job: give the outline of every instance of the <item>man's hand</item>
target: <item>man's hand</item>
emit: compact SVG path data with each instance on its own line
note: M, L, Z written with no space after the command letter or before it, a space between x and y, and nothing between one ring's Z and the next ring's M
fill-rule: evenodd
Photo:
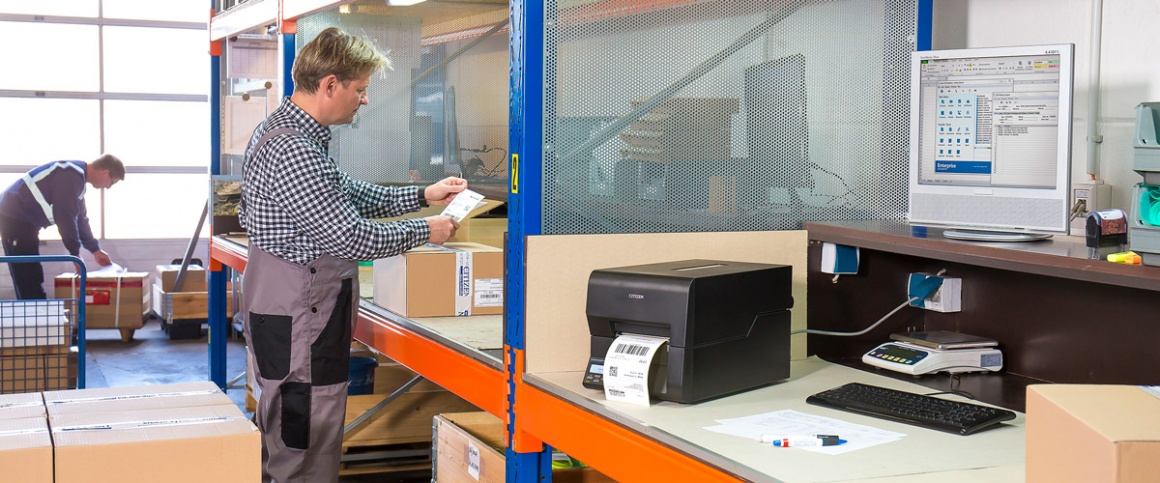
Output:
M108 254L108 253L102 250L97 250L99 251L93 252L93 257L96 262L102 267L106 266L110 266L112 263L111 259Z
M451 217L440 215L425 218L429 225L431 233L428 242L434 244L441 245L454 236L456 231L461 226Z
M467 181L461 178L453 177L448 177L440 181L425 188L423 195L428 204L434 206L444 206L450 204L457 194L467 188Z

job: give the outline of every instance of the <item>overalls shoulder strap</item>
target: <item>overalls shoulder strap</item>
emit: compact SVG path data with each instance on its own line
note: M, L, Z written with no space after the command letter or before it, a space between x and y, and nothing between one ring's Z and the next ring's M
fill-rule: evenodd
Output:
M276 136L284 134L292 134L303 135L301 132L292 128L285 127L281 128L276 128L264 133L250 149L247 155L251 157L260 151L266 142Z

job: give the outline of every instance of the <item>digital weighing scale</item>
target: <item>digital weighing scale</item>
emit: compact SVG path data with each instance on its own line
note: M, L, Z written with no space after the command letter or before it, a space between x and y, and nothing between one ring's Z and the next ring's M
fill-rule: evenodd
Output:
M934 331L891 335L894 341L881 344L864 355L862 361L870 365L911 375L919 375L938 372L959 373L972 372L997 371L1002 369L1003 363L1002 353L997 347L997 341L948 331Z

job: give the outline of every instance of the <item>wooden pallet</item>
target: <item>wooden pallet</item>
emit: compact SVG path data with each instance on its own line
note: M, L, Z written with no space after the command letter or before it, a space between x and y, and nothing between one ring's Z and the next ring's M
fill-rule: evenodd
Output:
M405 473L431 473L431 444L429 440L425 442L366 445L344 443L339 476L372 475L385 475Z

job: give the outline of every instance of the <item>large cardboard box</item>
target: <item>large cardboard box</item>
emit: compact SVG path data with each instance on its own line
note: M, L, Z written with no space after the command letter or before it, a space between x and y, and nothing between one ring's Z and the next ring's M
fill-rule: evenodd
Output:
M202 483L206 482L251 483L261 480L261 452L260 433L234 404L229 405L61 415L50 423L55 444L55 483L120 483L135 482Z
M54 422L60 417L73 414L118 412L157 409L228 405L233 404L232 400L211 381L199 381L186 383L164 384L124 387L116 387L44 392L43 396L49 419Z
M86 287L84 297L86 309L85 319L87 329L112 329L133 330L141 328L150 309L149 274L144 272L124 272L119 274L107 273L89 273L86 278ZM79 281L75 273L70 272L55 276L55 299L79 299Z
M1026 479L1028 483L1049 482L1122 483L1156 481L1160 472L1160 398L1137 386L1115 385L1098 385L1044 384L1029 386L1027 394L1026 429Z
M0 419L0 466L2 474L0 480L24 483L54 483L53 456L53 445L46 421L42 416L38 418Z
M46 414L42 396L40 392L27 393L0 395L0 420L5 419L44 418Z
M163 291L168 292L206 292L207 288L206 271L201 266L194 265L187 266L186 275L182 287L180 291L174 290L174 286L178 274L180 270L180 264L174 264L170 265L156 265L154 284L159 283Z
M503 314L503 250L476 243L448 243L442 246L427 245L390 258L375 260L373 266L374 303L392 311L408 317L431 317Z
M434 466L434 480L440 483L498 483L506 481L506 466L504 450L504 424L502 420L486 412L440 414L434 418L436 462ZM564 468L552 471L552 482L560 483L613 482L613 480L589 467Z

